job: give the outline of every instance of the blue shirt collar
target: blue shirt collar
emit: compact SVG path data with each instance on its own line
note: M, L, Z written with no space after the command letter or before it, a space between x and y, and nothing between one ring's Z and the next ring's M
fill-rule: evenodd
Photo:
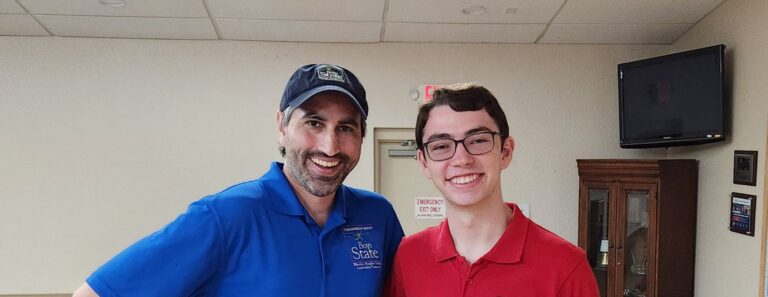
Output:
M284 164L279 162L273 162L270 167L269 171L261 177L262 184L264 188L270 195L270 199L275 210L284 214L296 216L303 216L307 215L307 211L300 202L291 185L283 173ZM347 210L352 199L347 197L353 195L348 187L341 185L337 191L334 198L334 203L332 213L330 217L340 214L345 219L348 215Z

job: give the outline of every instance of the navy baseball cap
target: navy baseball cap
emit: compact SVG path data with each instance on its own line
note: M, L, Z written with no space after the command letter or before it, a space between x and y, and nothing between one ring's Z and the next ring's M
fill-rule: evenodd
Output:
M280 105L280 112L284 111L289 106L296 108L318 93L326 91L335 91L340 92L346 95L361 114L364 120L367 118L368 110L368 105L366 99L366 93L362 85L354 74L348 70L336 65L326 64L310 64L301 67L295 71L288 81L283 94Z

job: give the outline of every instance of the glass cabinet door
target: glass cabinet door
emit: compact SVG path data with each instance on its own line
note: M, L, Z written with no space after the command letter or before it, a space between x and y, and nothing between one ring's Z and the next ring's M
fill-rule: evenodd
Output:
M609 244L608 231L608 215L610 199L610 188L588 188L587 193L587 198L589 202L587 212L587 243L586 247L587 257L597 280L597 283L600 288L600 295L605 296L608 289L608 248Z
M652 259L652 239L649 235L650 228L655 227L653 217L655 213L655 201L651 197L655 196L654 185L639 184L629 185L622 185L620 192L622 193L620 199L623 203L622 217L623 225L621 232L622 247L618 256L620 260L617 264L617 270L621 277L619 278L621 291L619 296L630 297L652 297L648 273L652 271L649 266L649 259Z
M628 191L626 201L626 215L624 245L624 283L623 296L632 297L643 297L647 296L646 283L647 283L648 235L648 209L647 209L649 193L646 191Z

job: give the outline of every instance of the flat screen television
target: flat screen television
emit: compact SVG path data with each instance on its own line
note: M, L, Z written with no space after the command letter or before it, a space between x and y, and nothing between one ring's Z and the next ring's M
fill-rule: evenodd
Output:
M620 147L625 148L642 148L700 144L725 140L724 127L724 44L704 48L621 64L618 65L619 106L620 124Z

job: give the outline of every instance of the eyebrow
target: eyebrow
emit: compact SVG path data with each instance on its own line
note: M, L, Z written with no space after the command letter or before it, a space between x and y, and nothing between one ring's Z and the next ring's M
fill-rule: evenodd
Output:
M307 119L305 118L313 119L324 122L328 121L327 120L326 118L322 116L317 112L312 111L312 112L308 111L301 117ZM353 117L343 119L339 121L339 123L345 125L352 125L356 127L360 127L360 124L357 118Z
M464 133L465 137L474 134L482 132L487 132L492 130L487 127L483 126L481 126L468 130ZM434 134L429 136L429 138L424 142L428 142L433 140L444 139L452 139L451 135L447 133L440 133L438 134Z
M469 131L465 132L465 137L470 135L482 132L490 132L491 130L490 128L483 126L481 126L476 128L468 130Z
M326 119L318 114L317 112L308 112L308 111L304 113L301 118L307 118L314 119L322 121L325 121Z
M346 118L340 120L339 123L344 124L346 124L358 126L362 125L360 123L361 116L358 114L354 114L356 115Z
M450 139L451 137L449 134L445 133L441 133L439 134L434 134L429 137L425 142L429 142L433 140L444 139Z

